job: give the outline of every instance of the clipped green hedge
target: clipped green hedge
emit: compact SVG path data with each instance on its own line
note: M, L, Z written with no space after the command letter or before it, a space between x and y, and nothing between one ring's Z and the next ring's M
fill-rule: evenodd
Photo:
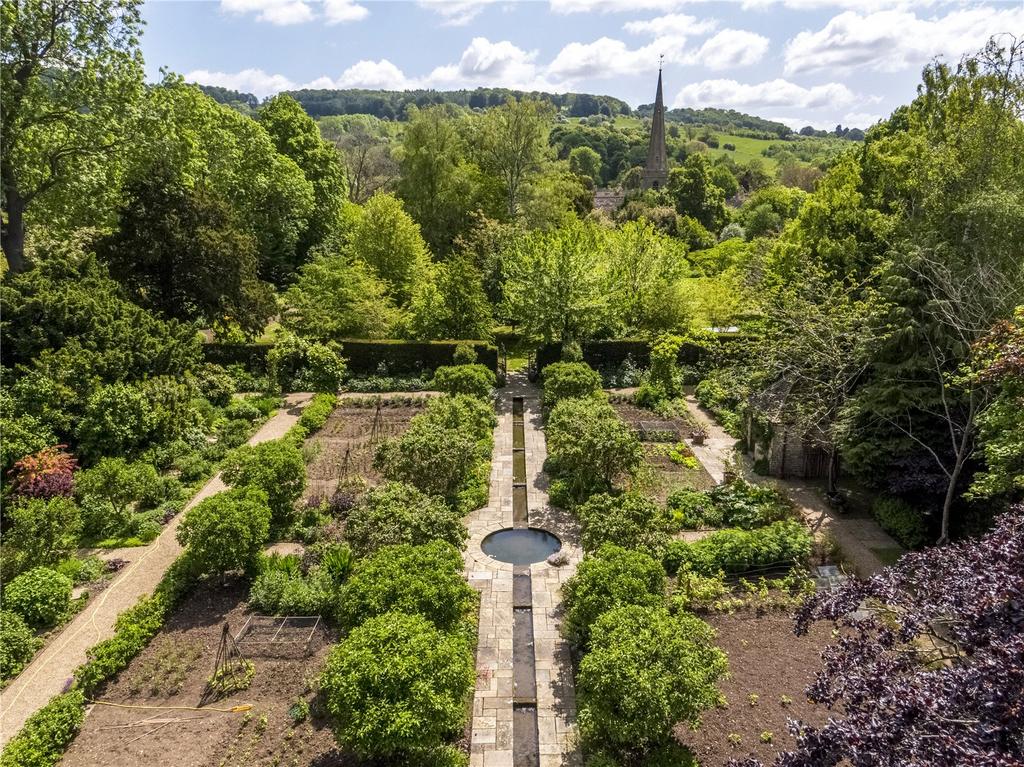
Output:
M494 345L481 341L428 341L339 339L349 374L357 377L379 374L382 368L386 375L418 375L424 371L455 364L454 355L459 345L470 345L476 352L476 362L493 371L498 370L498 350ZM235 344L210 343L202 345L205 361L225 366L239 363L252 373L265 373L268 355L274 344L265 343Z
M79 730L84 719L85 696L81 689L73 689L68 692L54 697L50 702L31 716L16 736L8 742L0 757L0 767L50 767L60 761L64 752Z
M628 338L621 339L597 340L586 342L581 345L584 362L598 370L605 370L617 368L629 357L640 368L650 367L650 343L647 339ZM536 363L538 371L542 371L546 366L562 359L562 344L557 342L540 345L536 353ZM678 363L686 365L695 365L701 360L704 350L697 344L686 342L681 345L677 357ZM727 343L744 336L736 335L715 336L719 343Z

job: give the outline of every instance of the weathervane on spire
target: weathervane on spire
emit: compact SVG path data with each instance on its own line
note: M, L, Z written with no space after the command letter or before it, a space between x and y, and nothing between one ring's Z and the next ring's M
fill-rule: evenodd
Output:
M659 55L659 73L661 73L663 65L664 54L663 53Z

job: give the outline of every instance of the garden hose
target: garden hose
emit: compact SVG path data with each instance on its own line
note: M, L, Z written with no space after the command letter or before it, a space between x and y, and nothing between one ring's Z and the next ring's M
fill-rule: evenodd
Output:
M209 711L224 713L240 713L249 711L253 708L252 704L242 704L234 706L229 709L210 707L172 706L122 704L110 702L86 699L89 704L100 705L130 709L155 710L180 710L204 712Z

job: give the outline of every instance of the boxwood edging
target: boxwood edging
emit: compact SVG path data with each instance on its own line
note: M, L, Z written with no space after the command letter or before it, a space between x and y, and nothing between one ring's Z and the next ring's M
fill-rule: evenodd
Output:
M188 594L197 581L185 552L172 563L150 596L142 596L135 605L122 612L115 621L115 634L87 649L87 661L75 671L70 689L57 695L31 716L0 753L0 767L51 767L59 762L83 724L86 701L101 685L122 671L152 640L163 626L166 619ZM322 427L336 405L336 395L318 393L303 411L298 421L283 438L299 442Z

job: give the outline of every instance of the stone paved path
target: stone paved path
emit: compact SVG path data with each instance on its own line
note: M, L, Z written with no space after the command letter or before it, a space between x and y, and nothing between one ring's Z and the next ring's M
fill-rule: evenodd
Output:
M867 577L882 569L886 565L875 551L880 550L900 550L899 544L881 529L872 518L838 515L828 506L821 494L821 489L811 480L768 478L754 474L750 462L741 457L739 468L744 477L751 482L774 485L784 492L797 506L813 534L820 538L827 534L833 535L840 547L844 557L861 577ZM697 401L693 395L686 395L685 400L693 418L707 427L708 435L704 446L693 446L694 453L717 482L721 482L726 464L734 454L735 438L729 435Z
M164 529L158 538L146 547L138 547L130 564L50 642L0 695L0 745L6 744L20 729L28 717L61 691L72 676L75 669L86 661L86 649L114 634L114 621L122 611L135 604L139 598L152 592L167 569L182 552L174 535L184 514L179 514ZM256 444L282 437L299 418L302 409L313 396L307 393L297 393L286 396L285 406L263 425L248 443ZM190 508L204 499L224 490L219 474L206 483L185 508Z
M558 569L543 562L531 566L540 767L576 767L580 763L573 734L575 723L575 698L568 646L559 631L562 583L570 577L582 555L578 542L578 529L570 516L548 506L547 479L541 470L546 456L537 390L520 374L512 374L506 387L500 391L488 505L465 517L470 535L465 554L467 579L480 592L481 602L477 656L477 685L474 693L470 767L512 767L513 671L513 565L493 560L481 551L480 543L488 533L512 526L512 398L523 396L528 500L531 527L543 527L559 536L570 562Z

